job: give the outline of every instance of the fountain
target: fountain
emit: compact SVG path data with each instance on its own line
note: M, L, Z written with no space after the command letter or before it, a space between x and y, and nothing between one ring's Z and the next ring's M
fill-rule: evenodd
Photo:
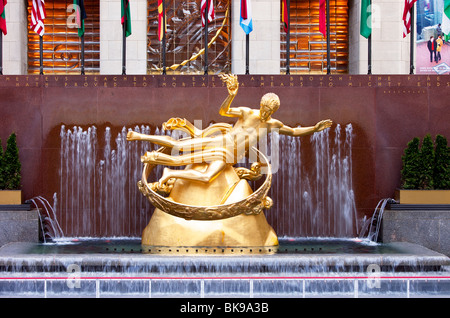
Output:
M267 244L247 245L243 243L232 245L204 244L142 244L139 236L154 214L149 213L149 203L134 182L142 178L141 155L156 148L142 141L126 142L127 137L132 131L142 136L160 136L167 140L182 140L188 136L181 131L146 126L124 127L113 137L112 128L106 127L103 132L96 126L67 128L62 124L60 131L61 144L60 183L59 194L54 194L53 212L51 205L44 202L48 209L46 215L54 217L54 211L61 227L42 244L12 243L0 248L0 297L20 296L25 297L280 297L353 297L394 296L399 297L450 296L449 259L443 255L410 243L379 244L373 241L380 231L374 219L381 219L380 213L360 227L363 221L357 218L352 181L352 145L354 136L352 124L338 125L302 139L275 133L260 142L259 148L273 166L272 187L263 195L273 198L273 205L267 213L267 221L279 238ZM157 164L151 173L144 169L145 178L161 177L166 172ZM248 182L255 193L265 183L263 179ZM143 193L163 191L157 183L149 184ZM247 167L251 162L242 157L237 167ZM380 201L379 207L385 207L386 201ZM133 217L123 211L133 211ZM211 222L198 220L185 222ZM33 201L43 203L42 198ZM242 170L249 174L255 171Z
M142 297L146 298L173 297L193 298L222 297L242 298L265 297L445 297L450 296L450 278L445 266L449 264L447 257L416 245L405 243L393 243L384 245L355 239L280 239L276 253L251 253L237 249L221 256L214 253L212 249L202 248L193 249L177 254L175 250L168 256L166 251L156 254L142 254L140 239L67 239L44 244L12 243L0 248L0 297Z
M76 126L71 128L62 125L60 129L61 141L60 190L56 198L59 204L56 213L67 236L107 237L112 236L138 236L149 220L151 207L133 182L124 183L119 180L140 180L142 172L139 156L149 149L155 149L149 145L142 142L128 143L124 142L128 131L133 130L148 134L165 135L178 139L186 136L176 131L164 131L161 126L152 129L148 126L122 127L115 136L111 136L111 128L107 127L97 136L97 127L91 126L84 129ZM305 140L275 133L267 137L267 155L282 168L273 174L272 185L268 194L271 198L278 198L266 217L280 237L312 236L353 237L359 234L358 224L351 180L351 150L353 135L351 124L346 125L344 129L338 124L332 131L328 130L318 133ZM306 159L301 147L309 149L328 149L328 152L313 151L313 164L307 169L302 164ZM162 175L162 166L155 167L154 175ZM78 179L78 175L90 176L83 181ZM327 175L326 180L318 179L316 175ZM287 149L290 156L278 156ZM133 217L128 216L129 213L119 213L119 211L131 211ZM283 191L283 186L295 190L296 191ZM82 158L92 158L88 163L84 163ZM115 200L121 196L130 200ZM84 206L79 205L76 201L84 202Z

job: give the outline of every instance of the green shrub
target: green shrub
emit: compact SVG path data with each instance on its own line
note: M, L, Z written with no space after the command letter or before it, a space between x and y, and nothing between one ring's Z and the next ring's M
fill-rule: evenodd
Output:
M0 140L0 190L6 189L5 188L5 171L4 173L5 166L3 150L1 139Z
M419 138L415 137L408 143L406 148L402 157L403 167L401 171L402 181L402 189L418 189L420 181L420 169L419 146L420 141Z
M402 158L403 166L401 172L401 187L404 189L450 189L450 149L447 145L447 141L445 137L441 135L437 135L434 144L430 135L428 133L424 138L420 148L420 139L416 137L410 141L404 151Z
M3 169L4 189L11 190L17 190L21 188L21 175L20 171L21 169L21 165L19 157L19 151L17 146L16 137L15 133L12 133L7 141L7 145L6 150L3 155L2 163Z
M433 175L433 181L435 189L450 189L450 149L447 145L447 139L441 135L437 135L435 139L435 161Z
M434 149L433 141L430 134L427 134L424 138L422 144L419 155L420 161L420 176L419 189L433 189L433 176L435 160Z

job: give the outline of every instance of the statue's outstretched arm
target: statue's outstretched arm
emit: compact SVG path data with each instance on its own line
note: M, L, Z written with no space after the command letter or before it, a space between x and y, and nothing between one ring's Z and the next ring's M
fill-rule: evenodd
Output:
M241 108L230 108L231 104L234 98L237 94L239 85L238 80L236 75L228 74L220 74L219 76L224 83L226 83L229 94L220 107L219 114L223 116L233 117L237 117L241 116Z
M332 121L328 119L318 122L315 126L305 127L298 127L294 128L284 125L283 124L279 130L279 133L282 134L291 136L295 137L307 135L317 132L319 132L327 128L331 127L332 123Z

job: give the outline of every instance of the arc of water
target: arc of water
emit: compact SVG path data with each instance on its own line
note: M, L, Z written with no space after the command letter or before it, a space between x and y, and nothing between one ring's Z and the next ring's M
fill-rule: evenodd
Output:
M39 216L40 220L41 228L43 231L44 242L46 242L45 234L49 232L45 232L44 230L46 227L44 223L47 219L49 223L54 236L49 236L53 238L60 238L64 237L63 231L56 217L55 210L50 204L47 199L46 199L41 196L37 196L30 199L29 201L33 203L36 208L39 212ZM40 205L45 210L45 214L41 213ZM56 192L53 198L56 199Z
M370 220L367 220L362 230L362 235L364 235L368 230L367 239L371 241L377 242L381 225L381 221L387 204L393 199L390 198L384 198L386 199L381 199L378 203ZM377 224L374 226L375 222Z

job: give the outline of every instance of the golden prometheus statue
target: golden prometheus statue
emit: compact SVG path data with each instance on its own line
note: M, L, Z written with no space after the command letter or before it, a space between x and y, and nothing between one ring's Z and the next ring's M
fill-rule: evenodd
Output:
M220 107L219 115L238 118L234 125L222 123L214 124L203 130L197 128L184 118L170 118L162 127L168 130L179 129L188 133L190 137L178 140L169 136L147 135L129 131L126 139L146 141L162 146L157 151L147 152L140 158L144 165L142 179L138 183L139 189L156 208L149 223L142 233L142 245L145 251L155 252L162 251L188 251L200 247L207 247L209 251L223 252L235 248L244 248L254 251L267 251L268 247L278 246L277 235L268 223L262 210L270 208L273 202L267 195L272 179L271 166L266 156L256 148L257 143L272 131L291 136L303 136L324 130L332 125L332 120L322 120L314 126L292 128L271 117L280 105L279 97L273 93L267 93L262 97L259 110L246 107L231 107L231 103L237 94L239 86L237 75L221 74L220 78L225 82L229 94ZM148 182L148 178L155 165L176 166L185 166L184 170L166 168L158 182ZM250 168L233 167L247 155L255 161ZM261 186L253 192L247 181L260 179L263 173L267 176Z

